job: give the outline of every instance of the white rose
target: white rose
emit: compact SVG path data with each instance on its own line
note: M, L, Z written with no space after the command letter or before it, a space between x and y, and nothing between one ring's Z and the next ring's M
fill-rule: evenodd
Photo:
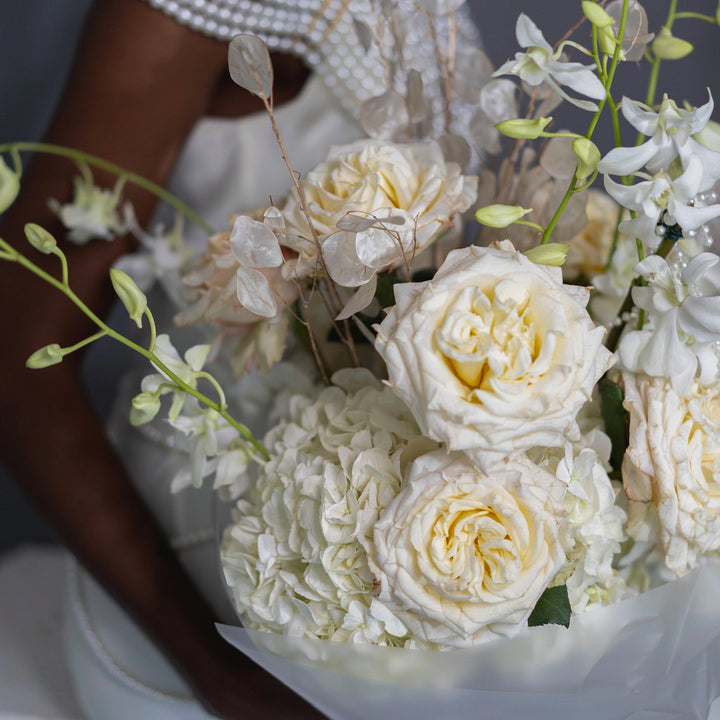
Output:
M654 542L664 554L666 564L678 577L695 567L702 555L720 549L720 387L701 387L694 382L687 396L680 397L667 379L623 373L626 407L630 414L630 443L623 462L623 478L629 501L628 534L637 540Z
M590 397L594 384L611 363L611 355L602 345L604 329L595 327L585 309L589 292L584 288L562 285L561 269L536 265L506 243L500 248L469 247L451 252L431 282L395 284L396 305L378 328L376 348L387 364L389 381L411 409L424 433L456 450L468 452L483 471L507 457L535 446L559 446L579 435L575 416Z
M304 177L302 185L312 223L325 252L326 240L338 231L337 222L351 212L361 217L395 218L403 224L386 223L360 232L342 233L328 245L326 259L332 276L334 270L336 245L341 241L343 254L350 252L357 267L355 285L363 284L377 270L401 265L426 248L441 232L452 224L453 216L468 209L477 195L477 177L463 176L459 165L445 160L439 145L435 142L395 144L386 141L364 140L350 145L331 148L328 158ZM313 271L317 263L317 248L295 193L289 197L283 212L287 225L287 246L298 252L297 275L303 276ZM336 274L347 278L347 269L338 267ZM338 277L339 284L351 284Z
M380 585L379 600L392 609L419 639L449 647L473 645L520 630L536 602L566 560L567 545L565 513L562 508L563 484L525 457L505 463L486 475L475 469L464 454L438 451L420 457L414 462L406 484L375 525L374 545L369 554L369 563Z

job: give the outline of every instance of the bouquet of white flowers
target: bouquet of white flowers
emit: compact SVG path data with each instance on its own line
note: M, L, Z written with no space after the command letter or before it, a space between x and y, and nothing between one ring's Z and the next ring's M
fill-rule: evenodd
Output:
M517 19L516 36L523 51L495 71L481 49L458 43L454 15L463 1L421 0L417 10L380 2L374 17L353 20L363 46L386 70L387 91L365 101L358 114L369 138L329 150L323 163L297 177L274 121L270 55L260 39L242 34L231 41L229 61L232 78L264 102L289 171L289 195L211 235L204 253L194 256L174 235L154 238L144 255L120 266L160 276L182 305L177 323L214 327L212 340L181 355L156 327L141 287L119 267L111 272L114 288L139 328L147 319L151 340L142 347L97 320L98 336L111 335L145 355L155 367L132 402L131 423L154 420L169 395L168 422L186 438L189 460L172 482L176 490L209 479L234 509L220 546L225 576L244 630L220 628L224 635L332 717L469 717L498 715L704 718L720 687L720 619L715 600L720 582L720 258L711 251L720 165L712 96L698 108L655 97L660 61L680 58L693 48L670 32L679 13L673 0L663 29L649 34L644 10L636 0L584 1L577 34L590 35L589 49L568 38L553 48L526 14ZM132 228L131 212L120 210L121 185L111 192L94 187L88 168L97 159L64 149L84 167L74 203L57 208L75 243ZM223 364L274 389L267 411L274 424L262 439L235 418L242 405L234 382L214 379ZM0 240L0 258L27 266L74 300L63 253L47 230L28 224L26 236L35 249L61 257L62 277L47 276L19 251ZM431 80L402 62L403 24L410 21L434 38L437 72ZM647 103L612 96L619 63L644 57L654 64ZM636 145L601 152L591 138L604 111L618 130L622 117L640 134ZM590 114L586 133L553 130L550 113L563 99ZM14 167L0 163L0 209L7 209L17 193L22 171L17 144L8 147ZM72 349L49 344L28 358L30 368L59 363ZM568 51L589 57L586 64L568 60ZM606 192L589 188L601 174Z

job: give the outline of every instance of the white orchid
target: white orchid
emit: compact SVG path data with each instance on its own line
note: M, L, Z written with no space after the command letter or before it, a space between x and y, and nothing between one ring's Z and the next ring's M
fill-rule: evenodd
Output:
M718 378L718 358L712 347L720 338L720 257L712 253L701 253L690 260L686 268L679 273L673 271L665 259L658 256L649 256L634 268L648 283L646 287L633 288L633 299L636 305L648 313L648 323L640 330L630 332L622 340L618 349L618 358L623 367L634 372L643 372L652 377L668 377L679 394L684 395L697 374L701 382L715 382Z
M76 244L82 245L94 239L110 241L127 231L128 227L119 210L122 198L123 180L119 180L112 190L101 188L95 185L89 169L82 167L80 176L75 177L74 186L74 197L71 203L62 204L53 198L49 202L50 207L58 216L68 231L67 239Z
M665 96L657 112L646 105L623 97L622 111L627 121L637 130L651 139L638 147L612 149L598 165L600 173L623 175L632 174L644 166L654 173L668 169L676 157L680 157L683 168L687 168L691 158L695 156L700 159L703 172L698 187L699 193L708 189L720 178L720 154L700 144L692 136L702 131L708 123L714 106L712 97L708 90L709 100L705 105L689 110L679 108L674 101Z
M593 71L595 65L587 66L573 62L564 62L560 60L561 49L554 52L552 46L547 42L539 29L527 15L521 12L516 25L516 36L519 46L529 49L524 53L517 53L514 60L507 61L493 75L514 74L533 87L545 83L566 100L580 108L591 111L597 110L597 105L593 102L572 98L559 87L563 85L582 95L598 100L604 99L606 94L605 87Z
M659 171L653 176L638 174L646 179L633 185L625 185L616 182L606 175L604 181L606 191L622 206L638 213L637 217L620 224L620 230L629 236L639 238L648 244L651 249L657 247L660 238L656 235L655 230L665 211L669 213L672 219L686 232L694 230L710 220L720 215L720 205L702 206L695 200L702 186L704 172L702 160L697 155L690 155L687 160L687 167L681 175L674 179L664 171Z

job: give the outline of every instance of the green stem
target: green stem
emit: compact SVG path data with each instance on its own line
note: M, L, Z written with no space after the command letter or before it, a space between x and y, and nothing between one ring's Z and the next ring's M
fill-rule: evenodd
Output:
M618 34L618 39L610 69L607 75L605 86L606 90L606 97L598 102L598 108L593 117L585 137L591 139L608 98L622 49L622 39L624 35L627 19L629 0L624 0ZM577 179L573 177L560 204L543 234L540 244L544 244L548 242L552 233L577 187ZM596 67L600 68L601 62L596 41L593 45ZM596 35L596 31L593 27L593 34Z
M69 158L78 163L86 163L93 166L111 173L149 192L170 205L209 235L213 235L215 231L204 219L178 198L160 186L139 175L101 158L75 149L45 143L31 142L0 143L0 154L5 152L16 153L20 151L39 152Z
M224 392L222 388L215 378L210 374L204 371L202 371L197 373L197 377L202 377L209 381L215 389L218 394L220 401L220 406L224 408L227 406L226 399Z
M155 353L140 346L114 330L107 325L80 300L71 289L47 273L15 250L14 260L34 274L63 293L72 302L94 323L108 336L125 345L146 358L163 374L171 380L181 390L197 399L206 406L214 410L230 424L265 460L269 459L269 455L263 446L259 443L246 426L235 420L226 409L186 383L161 361ZM7 250L12 248L4 241L0 239L0 248Z
M103 330L98 331L98 332L79 342L73 345L62 349L63 356L69 354L105 336L106 332Z
M659 57L655 56L652 62L651 70L646 97L646 104L652 107L655 102L655 97L659 76L659 72L661 61ZM670 31L677 15L677 0L671 0L668 11L668 15L664 26ZM642 134L638 134L641 139Z
M157 333L155 320L148 307L145 310L145 315L148 319L150 330L150 341L148 349L153 353L155 345Z
M693 12L679 12L674 15L674 19L684 19L689 18L702 20L710 23L714 25L717 24L715 17L699 13Z
M61 265L61 272L62 282L64 286L68 286L69 277L69 273L67 259L64 252L58 247L54 247L51 253L55 255L59 258Z
M518 220L513 224L525 225L536 229L542 233L545 229L540 225L531 221Z

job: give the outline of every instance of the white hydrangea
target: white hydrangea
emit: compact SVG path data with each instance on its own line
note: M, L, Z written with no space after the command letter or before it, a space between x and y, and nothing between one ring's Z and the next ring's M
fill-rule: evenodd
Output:
M372 596L374 578L367 561L367 552L377 518L399 492L406 465L419 455L438 446L422 436L409 410L389 388L383 386L365 370L345 370L333 376L334 385L324 389L314 400L299 395L291 399L287 419L271 430L263 441L272 458L260 469L251 497L239 501L233 524L226 531L221 550L225 573L242 620L249 627L272 632L334 640L401 645L412 641L405 626L385 605Z
M618 490L608 476L605 467L610 440L598 428L586 435L587 443L566 443L565 449L535 449L529 455L538 459L542 456L543 462L567 488L562 502L569 521L569 533L574 543L573 549L569 552L567 565L560 571L558 580L565 580L573 613L582 613L589 605L613 603L629 594L623 579L613 566L613 559L621 549L621 543L627 539L624 530L627 513L615 503Z

